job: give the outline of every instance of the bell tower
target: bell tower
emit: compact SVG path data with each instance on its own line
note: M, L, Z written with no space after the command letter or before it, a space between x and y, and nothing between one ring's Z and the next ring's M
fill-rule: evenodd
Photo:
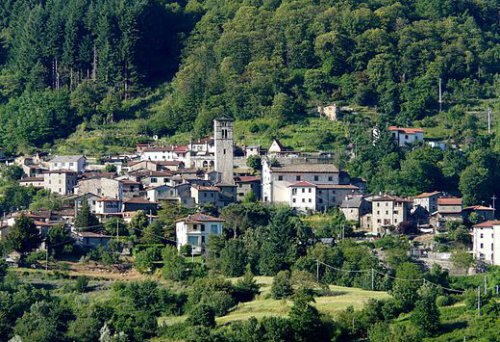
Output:
M222 117L214 120L214 131L215 153L215 170L221 174L220 182L228 184L234 184L233 173L234 156L233 153L233 118Z

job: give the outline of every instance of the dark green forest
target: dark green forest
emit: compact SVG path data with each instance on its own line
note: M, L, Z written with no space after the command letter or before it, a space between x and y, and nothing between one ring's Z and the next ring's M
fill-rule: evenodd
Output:
M381 121L408 125L437 111L438 83L442 77L445 103L452 105L465 104L472 100L497 97L499 89L500 49L499 41L500 11L495 0L441 0L393 1L389 0L301 1L196 1L180 2L157 0L79 0L61 1L3 0L0 5L0 103L1 141L8 151L14 151L21 146L43 146L68 135L83 121L95 125L135 118L145 119L140 132L166 135L194 129L197 134L205 133L213 117L223 113L239 119L274 117L284 124L300 120L316 105L331 102L369 106L377 109ZM155 110L149 110L140 104L159 87L164 90L152 100L156 102Z

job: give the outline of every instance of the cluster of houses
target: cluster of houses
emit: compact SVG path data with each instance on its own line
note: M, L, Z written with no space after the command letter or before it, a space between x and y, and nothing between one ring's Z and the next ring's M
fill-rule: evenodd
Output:
M76 155L18 157L14 162L23 168L25 177L20 180L21 185L47 190L64 198L66 207L58 211L31 212L27 213L42 232L61 222L71 227L82 204L87 202L92 212L103 222L116 216L127 222L139 211L145 212L151 221L156 219L157 210L166 202L176 203L193 208L211 206L219 208L241 201L250 194L265 203L286 204L303 213L324 212L332 208L339 208L354 225L375 235L390 233L405 224L426 232L435 232L444 228L448 220L468 220L473 212L488 222L494 219L494 208L482 206L463 207L462 200L439 192L424 193L412 198L402 198L386 194L372 195L366 194L366 185L363 179L353 178L333 164L332 157L329 153L301 153L285 147L275 139L267 150L259 146L235 147L233 139L233 120L224 117L214 120L213 136L180 145L161 146L155 143L137 145L135 153L104 158L99 161ZM178 247L190 244L194 253L202 253L209 235L222 233L223 219L199 213L178 221L176 225ZM414 128L388 127L395 141L401 146L423 141L423 130ZM82 244L92 246L110 238L98 232L74 231L74 235ZM246 161L250 156L261 156L262 168L260 174L248 167ZM0 238L6 235L18 212L1 220ZM483 241L477 253L478 258L493 260L487 241ZM477 226L477 229L500 229L499 224L489 227ZM474 241L481 241L486 233L481 233ZM500 240L496 243L500 249Z

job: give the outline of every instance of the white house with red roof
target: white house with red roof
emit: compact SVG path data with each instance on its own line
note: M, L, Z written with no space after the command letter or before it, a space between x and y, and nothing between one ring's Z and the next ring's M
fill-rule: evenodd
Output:
M479 224L474 225L472 234L473 246L472 253L476 260L481 260L487 263L495 265L500 265L500 221L489 220Z
M416 206L420 206L425 209L426 209L429 214L433 213L437 211L438 205L437 206L438 199L442 194L442 193L438 191L435 191L431 192L425 192L418 195L413 198L413 205Z
M326 209L340 205L346 196L358 192L359 188L350 184L340 184L340 171L335 165L326 163L322 164L303 164L271 165L269 161L264 160L262 171L262 201L269 203L278 203L287 204L298 210L305 211L322 211Z
M188 244L192 247L192 254L203 254L205 250L205 247L211 235L220 235L222 232L224 220L223 219L200 213L197 213L176 221L176 233L177 247L180 251L181 247Z
M407 128L394 126L387 127L388 128L399 147L403 147L410 144L421 141L422 143L424 140L424 130L419 128Z

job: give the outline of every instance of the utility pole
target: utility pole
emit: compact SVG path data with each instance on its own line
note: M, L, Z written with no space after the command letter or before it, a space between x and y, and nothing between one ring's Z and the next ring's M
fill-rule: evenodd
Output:
M371 268L371 288L373 292L374 289L374 270L375 269Z
M481 286L478 286L478 308L477 306L478 313L478 317L482 316L481 315L480 308L481 310L481 300L480 296Z
M496 217L496 205L495 207L497 197L494 195L490 198L492 199L493 213L494 213L493 217Z
M491 108L488 108L487 111L487 121L488 133L491 133L491 110L492 112Z
M487 294L487 279L485 274L484 277L484 293Z
M442 110L442 78L439 78L439 112L443 111Z
M317 281L319 284L319 260L316 260L316 275Z
M119 238L119 219L117 219L116 222L116 235L118 241Z
M48 253L49 247L47 241L46 242L46 259L45 257L46 261L45 259L46 263L45 267L46 273L48 270Z

